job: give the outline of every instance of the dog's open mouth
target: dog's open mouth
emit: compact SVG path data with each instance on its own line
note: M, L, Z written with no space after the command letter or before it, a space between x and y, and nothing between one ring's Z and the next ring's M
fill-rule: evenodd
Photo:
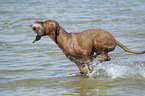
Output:
M31 24L30 27L32 27L32 29L37 35L34 41L33 42L34 44L37 40L38 42L44 34L45 36L45 29L39 24L33 24L35 25Z

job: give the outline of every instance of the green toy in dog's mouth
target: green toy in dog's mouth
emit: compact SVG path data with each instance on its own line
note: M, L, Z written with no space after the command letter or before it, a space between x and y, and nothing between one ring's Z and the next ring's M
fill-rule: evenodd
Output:
M32 43L36 43L35 42L40 40L41 38L42 37L37 35L35 39Z
M32 27L32 29L37 35L34 41L33 42L34 44L37 40L38 42L45 33L45 29L39 24L33 24L35 25L31 24L30 27Z

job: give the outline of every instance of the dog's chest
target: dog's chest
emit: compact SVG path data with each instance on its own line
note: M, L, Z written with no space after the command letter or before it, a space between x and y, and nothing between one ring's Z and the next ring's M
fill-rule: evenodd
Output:
M65 44L63 47L64 51L72 57L73 56L79 56L80 53L78 51L79 49L80 51L79 46L75 39L73 40L69 40L63 43Z
M69 55L66 57L75 63L78 64L84 64L85 63L83 59L81 57L77 57Z

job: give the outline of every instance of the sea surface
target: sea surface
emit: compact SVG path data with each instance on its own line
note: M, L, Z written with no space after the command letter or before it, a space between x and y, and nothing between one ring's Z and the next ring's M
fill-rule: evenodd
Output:
M69 61L58 47L48 36L42 37L42 39L34 44L32 42L35 38L36 35L29 26L36 21L54 20L58 22L67 32L74 32L74 33L83 31L87 29L101 29L109 31L115 38L126 46L130 49L137 51L145 50L145 0L0 0L0 96L145 96L145 54L134 54L126 52L117 46L115 50L109 53L111 60L106 62L100 63L96 63L102 56L98 56L94 61L94 74L89 75L88 77L82 76L69 76L70 72L71 73L79 72L79 70L73 62Z

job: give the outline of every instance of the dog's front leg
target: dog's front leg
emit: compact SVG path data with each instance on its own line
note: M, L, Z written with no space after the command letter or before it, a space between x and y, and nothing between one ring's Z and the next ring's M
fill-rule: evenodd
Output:
M79 68L83 73L83 74L87 75L88 72L92 73L90 72L94 71L90 68L90 65L92 65L92 60L90 56L89 57L89 52L86 50L85 50L79 46L76 46L78 47L74 49L76 49L76 53L81 55L82 59L83 59L85 64L80 64L78 65L77 63L77 65ZM87 66L85 66L86 63ZM85 68L86 67L88 68ZM88 70L87 71L87 69L88 69Z
M78 73L83 74L86 76L87 74L87 69L86 71L85 66L84 64L76 64L78 68L79 68L81 72Z
M85 62L87 65L87 67L90 73L92 73L93 70L90 68L90 65L92 65L92 61L90 57L88 52L87 51L83 53L82 57Z

